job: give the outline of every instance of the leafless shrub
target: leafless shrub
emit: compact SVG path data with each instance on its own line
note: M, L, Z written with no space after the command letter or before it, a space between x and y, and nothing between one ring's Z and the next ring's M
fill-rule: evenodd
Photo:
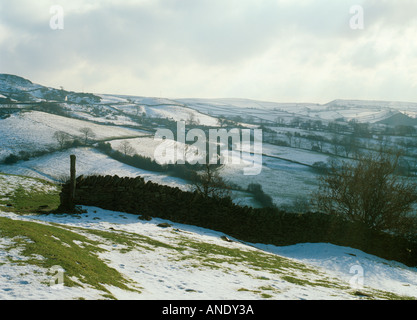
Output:
M402 233L406 233L414 218L409 214L413 209L413 205L417 200L416 184L408 178L399 176L397 172L400 157L400 153L379 152L378 154L371 154L363 155L356 161L338 163L331 163L328 174L321 176L318 191L313 194L313 202L320 211L343 216L352 221L356 221L366 224L370 229L396 231Z

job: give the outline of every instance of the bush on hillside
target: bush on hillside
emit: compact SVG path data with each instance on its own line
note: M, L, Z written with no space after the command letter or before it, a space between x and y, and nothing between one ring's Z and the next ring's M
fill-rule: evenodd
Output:
M19 157L13 154L11 154L5 158L4 163L7 165L13 164L19 161L20 160Z

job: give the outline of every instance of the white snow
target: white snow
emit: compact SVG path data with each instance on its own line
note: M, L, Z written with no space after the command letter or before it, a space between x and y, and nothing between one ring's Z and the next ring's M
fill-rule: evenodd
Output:
M218 127L217 117L222 115L248 120L289 123L295 117L326 122L341 118L373 123L386 118L399 111L412 116L417 114L417 104L404 102L337 100L322 105L311 103L280 103L240 99L174 99L100 94L101 102L84 104L66 103L72 114L85 120L74 119L37 111L16 113L0 121L0 162L9 154L24 151L44 150L52 146L57 147L53 134L60 129L75 137L80 136L80 129L87 126L94 131L96 140L109 141L116 150L122 141L129 141L138 154L153 158L155 149L160 143L143 131L124 127L138 124L134 117L142 113L147 117L166 118L176 121L192 121L214 128ZM255 270L248 265L238 266L227 264L220 269L197 267L200 261L175 259L175 253L165 249L122 252L113 248L111 243L102 244L108 251L100 257L143 289L142 294L126 292L118 288L108 288L118 299L260 299L259 288L267 285L274 289L266 292L274 299L350 299L358 297L337 288L310 287L292 284L267 271ZM21 216L1 211L7 210L4 206L0 208L0 216L16 219L61 223L66 226L105 230L114 229L143 235L176 246L180 237L192 241L200 241L247 250L259 250L299 261L319 270L326 277L333 277L348 286L358 270L362 270L364 290L369 288L417 298L417 270L392 261L387 261L351 248L340 247L329 244L302 244L286 247L258 244L226 243L220 240L221 233L200 228L172 223L173 227L168 229L159 228L160 219L144 222L131 215L94 208L84 208L89 212L78 216L65 215L55 216ZM318 161L327 162L328 155L306 150L310 147L306 141L302 149L263 144L262 173L248 177L243 174L243 168L248 165L248 154L243 154L244 161L237 165L227 164L221 172L224 178L244 188L250 183L259 183L277 205L289 204L300 197L306 198L316 187L317 175L307 167ZM0 172L56 181L64 179L68 175L70 154L77 155L77 175L113 175L134 177L141 176L146 180L187 190L191 186L184 180L131 167L116 161L92 148L83 147L54 153L26 161L20 161L12 166L0 165ZM47 270L26 264L11 263L10 259L25 262L22 252L13 239L0 238L0 299L74 299L80 297L91 299L101 298L102 292L89 288L50 287L46 284L49 278ZM0 200L6 201L16 189L23 188L27 191L54 191L57 187L24 177L0 174ZM0 88L5 92L22 90L30 93L35 101L43 100L42 86L17 78L1 81ZM272 127L285 141L285 132L328 136L330 132L307 131L296 128ZM236 202L251 205L254 200L246 192L236 192ZM241 154L235 151L232 157L239 158Z
M101 153L93 148L78 148L55 153L27 161L23 161L13 165L0 165L0 172L44 179L52 182L63 181L69 177L70 167L70 155L76 155L76 164L77 176L82 175L117 175L120 177L134 177L141 176L147 181L153 181L153 182L174 187L178 187L184 190L188 190L188 183L181 179L132 167L117 161Z
M381 291L417 299L417 268L410 268L398 262L385 260L355 249L324 243L302 243L292 246L280 247L264 244L245 243L228 236L232 243L221 240L223 233L199 227L175 223L161 219L141 220L136 215L106 210L95 207L82 207L87 212L80 214L20 215L8 212L0 206L0 217L16 220L22 220L50 224L67 228L72 227L71 231L80 233L97 241L98 237L88 233L88 230L114 231L139 235L175 247L187 244L209 244L230 249L261 253L270 257L283 257L301 264L288 267L283 271L275 272L258 268L246 262L233 263L233 259L225 256L208 256L190 246L180 251L164 247L126 249L124 245L112 243L102 239L99 246L107 251L99 254L99 258L123 275L138 292L132 292L113 287L106 287L116 299L135 300L196 300L244 300L269 298L276 300L339 300L360 299L367 296L356 295L355 292L378 295ZM23 246L21 242L18 246L15 239L0 237L0 300L15 300L26 299L33 300L102 299L103 292L87 287L66 287L65 282L61 285L51 284L51 270L34 266L25 262L29 258L22 254ZM35 189L47 191L54 187L39 180L19 176L0 175L1 196L7 193L13 192L13 188L21 187L28 191ZM220 258L219 262L212 264L202 262L207 258ZM316 281L334 283L327 286L308 285ZM172 226L164 229L157 226L163 222L168 222ZM287 276L301 281L300 283L288 281ZM37 254L33 259L44 259ZM82 247L83 243L76 243Z
M417 268L410 268L394 261L388 261L352 248L320 243L304 243L286 247L280 247L258 244L255 246L266 251L297 260L307 264L316 266L337 277L349 283L357 272L356 270L360 270L359 276L363 277L363 282L356 284L376 288L381 290L394 292L400 295L416 295L417 291Z
M1 185L0 193L0 197L3 197L9 194L13 194L15 190L19 188L23 188L25 192L29 193L34 191L45 192L45 193L52 192L57 190L57 186L51 184L47 184L39 180L33 179L29 179L25 177L14 175L8 175L0 174L0 187Z
M184 103L188 107L218 116L222 115L248 117L270 121L274 121L279 117L287 121L296 117L307 117L314 120L320 120L331 121L340 118L344 118L348 121L354 119L360 122L369 122L373 123L384 119L392 115L392 112L403 112L412 115L417 112L417 103L382 101L342 100L336 100L323 105L312 103L283 103L251 100L245 99L177 99L176 101Z
M0 216L47 223L53 222L61 225L108 231L110 227L116 230L145 236L175 246L180 236L182 240L206 243L249 251L259 251L288 258L293 261L303 263L319 273L318 279L335 281L346 290L336 288L301 285L284 281L279 274L273 274L265 270L252 269L250 265L223 263L219 268L206 268L197 260L180 259L188 252L174 253L168 249L160 248L153 250L134 250L122 253L120 245L111 244L103 245L108 251L99 255L102 259L141 289L141 293L123 291L118 288L108 288L117 299L138 300L190 300L194 299L205 300L238 300L263 299L259 292L269 293L271 299L288 300L310 299L315 300L361 299L351 293L356 291L380 290L417 298L417 268L410 268L398 263L384 260L355 249L322 243L318 244L302 244L286 247L235 242L227 243L221 240L222 233L202 228L169 222L173 228L161 229L156 225L166 220L154 219L149 222L138 221L137 216L90 207L84 207L88 212L81 215L18 216L11 213L1 212ZM80 297L87 299L101 299L100 292L89 288L69 288L64 286L59 288L48 285L48 270L28 265L11 263L6 257L23 260L18 249L9 250L12 240L8 239L0 239L0 299L74 299ZM363 282L358 285L350 281L356 276L352 270L358 266L363 267ZM306 277L301 271L288 270L288 275ZM314 275L308 280L314 281Z
M17 154L21 151L34 151L47 148L49 146L57 147L57 141L52 137L56 131L63 131L74 137L81 137L80 129L86 127L90 128L95 135L95 139L100 140L137 136L143 135L143 132L116 126L99 125L85 121L73 119L42 112L33 111L18 114L14 114L9 118L1 120L0 131L0 135L1 139L0 144L0 159L11 153Z

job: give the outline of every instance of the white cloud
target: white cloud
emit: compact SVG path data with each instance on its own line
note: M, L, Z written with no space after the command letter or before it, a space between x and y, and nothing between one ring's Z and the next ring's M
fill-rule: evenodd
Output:
M164 95L172 97L237 97L281 101L300 101L323 102L337 98L415 100L414 93L417 83L416 36L417 24L414 14L417 10L416 1L406 0L400 3L392 0L330 0L312 1L262 0L76 0L10 1L0 0L1 19L0 32L0 72L13 73L27 77L36 82L56 87L61 85L68 89L146 95ZM62 5L65 13L65 30L54 31L49 28L50 5ZM350 7L357 4L363 5L365 15L365 30L353 30L349 29Z

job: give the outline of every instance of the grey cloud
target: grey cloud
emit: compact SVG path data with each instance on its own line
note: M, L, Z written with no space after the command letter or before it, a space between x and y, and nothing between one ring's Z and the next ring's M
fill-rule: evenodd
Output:
M54 31L49 28L49 5L53 2L45 1L38 5L23 6L28 2L20 0L0 1L1 19L0 24L12 31L9 42L0 44L1 71L42 79L57 77L61 79L72 70L80 80L72 79L72 83L84 81L97 86L107 77L119 78L119 74L131 74L139 79L141 83L148 81L156 86L162 83L171 85L172 92L207 85L207 79L202 76L192 74L192 66L199 66L195 72L219 75L209 71L218 69L230 72L208 82L217 84L212 90L220 88L240 75L246 76L237 82L244 88L250 87L253 80L272 79L271 74L279 73L281 77L289 77L288 86L295 86L290 73L297 72L306 76L295 79L299 88L315 82L314 72L328 65L327 57L341 57L330 62L357 70L372 70L393 61L400 52L388 43L386 52L379 52L370 38L371 35L393 29L399 30L411 24L417 11L417 4L410 0L404 0L399 7L398 1L386 0L353 0L287 1L284 5L275 0L155 0L142 2L100 1L95 9L87 11L65 11L65 30ZM276 52L281 70L262 68L263 74L231 73L257 62L269 52ZM350 6L361 3L365 11L365 30L356 33L349 28ZM257 83L257 87L275 89L278 85ZM89 66L88 70L77 72L76 68L84 65ZM280 82L280 92L286 91L286 82ZM295 70L285 70L286 61L293 66ZM182 67L187 70L187 76L174 74L182 71ZM239 88L233 85L233 93L237 97ZM166 76L174 78L170 83ZM195 83L199 78L202 83ZM61 0L64 8L66 2ZM347 47L350 51L344 52Z
M412 22L416 21L417 6L417 2L413 0L404 0L400 1L396 0L366 0L364 6L365 14L369 26L377 25L381 27L390 27L394 26L398 28L403 28L408 26Z

